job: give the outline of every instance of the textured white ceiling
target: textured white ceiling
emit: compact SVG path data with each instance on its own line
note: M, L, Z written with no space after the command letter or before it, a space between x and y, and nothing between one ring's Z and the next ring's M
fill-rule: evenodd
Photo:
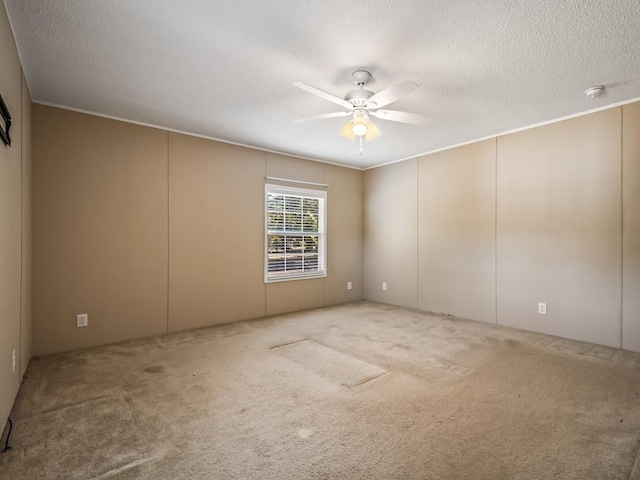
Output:
M364 168L417 155L515 129L640 97L640 2L636 0L491 0L474 2L466 0L322 0L217 0L5 0L34 101L98 113L275 151ZM364 67L374 75L369 88L375 92L401 80L414 80L422 88L388 107L425 115L433 121L426 128L377 120L382 136L365 144L365 154L359 157L357 143L339 136L344 117L294 125L297 118L340 110L337 106L292 86L293 81L301 81L341 96L353 88L351 71ZM606 84L606 94L590 101L583 90L595 84Z

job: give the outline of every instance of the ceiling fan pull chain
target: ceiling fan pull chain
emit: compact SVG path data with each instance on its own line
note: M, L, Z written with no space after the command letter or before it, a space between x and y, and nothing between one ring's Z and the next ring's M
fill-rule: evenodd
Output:
M359 138L360 145L359 154L361 157L363 154L363 139L361 135Z

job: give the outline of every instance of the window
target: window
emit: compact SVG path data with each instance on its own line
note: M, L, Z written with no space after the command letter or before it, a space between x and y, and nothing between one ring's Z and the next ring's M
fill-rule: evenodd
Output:
M326 276L325 262L326 192L313 190L279 186L267 184L265 188L266 233L265 238L265 282L269 282Z

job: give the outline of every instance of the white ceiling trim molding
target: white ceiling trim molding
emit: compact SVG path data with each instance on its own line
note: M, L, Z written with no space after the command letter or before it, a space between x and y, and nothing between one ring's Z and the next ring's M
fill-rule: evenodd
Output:
M276 154L299 159L307 160L330 165L357 170L364 170L364 168L331 162L304 156L296 155L290 153L262 148L257 146L234 142L223 139L213 137L179 130L170 128L165 126L152 124L104 114L71 107L63 105L59 105L43 101L32 100L34 104L42 105L94 116L136 125L151 128L163 130L169 132L195 137L218 142L268 153Z
M445 151L468 145L490 139L536 128L595 113L606 110L615 108L640 101L640 97L570 115L491 135L446 147L425 152L416 155L383 163L379 165L364 167L340 164L308 157L301 156L279 151L266 149L251 145L233 142L218 138L192 133L157 125L132 120L84 110L62 105L58 105L41 101L33 101L33 103L108 119L141 126L204 139L265 152L341 167L357 170L364 171L386 166Z
M558 123L567 120L584 116L606 110L615 108L640 101L640 97L632 99L578 113L558 118L503 132L450 146L430 151L417 155L384 163L379 165L363 168L361 169L364 171L381 167L417 158L426 156L440 152L449 150L494 138L496 138L514 133L534 129L543 126Z

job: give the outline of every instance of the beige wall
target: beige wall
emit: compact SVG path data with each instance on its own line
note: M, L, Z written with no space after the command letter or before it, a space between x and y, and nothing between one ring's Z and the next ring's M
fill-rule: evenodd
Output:
M414 286L407 281L408 298L384 297L379 290L380 273L412 262L419 266L418 307L535 331L617 347L640 351L640 207L640 158L637 140L640 134L640 104L635 103L421 157L418 161L418 173L414 173L415 160L365 171L365 274L375 278L365 283L364 298L411 307ZM418 250L415 254L413 192L416 181L418 194ZM394 225L404 225L405 235L383 229L388 217ZM547 315L537 314L537 302L547 303ZM624 215L624 256L622 232L622 215Z
M298 181L325 184L328 182L328 172L332 166L322 163L303 160L292 157L267 152L265 155L265 176L284 179L292 179ZM310 185L309 188L321 189L321 187Z
M497 223L497 261L498 323L514 327L612 346L620 347L621 273L621 148L620 107L498 138ZM547 303L547 315L537 314L537 302Z
M167 306L168 244L167 223L168 183L167 132L35 104L33 111L33 276L34 354L39 355L58 351L75 349L167 332ZM76 314L88 313L89 326L76 329Z
M12 147L6 147L0 141L0 431L3 431L22 377L30 359L30 338L31 322L29 306L30 272L30 228L29 191L30 151L23 146L29 143L30 133L30 96L22 75L22 70L4 6L0 3L0 92L12 117L11 135ZM16 355L16 370L13 370L13 351Z
M441 152L420 158L418 164L418 225L419 250L418 254L419 278L418 309L426 311L443 312L465 318L471 318L492 323L496 323L495 294L495 271L496 143L495 138L462 147Z
M265 298L263 263L264 236L263 232L264 214L261 207L264 202L264 152L182 135L169 133L170 182L169 229L169 332L264 316Z
M414 159L382 167L365 171L364 183L365 201L364 214L365 218L364 249L364 295L367 300L413 308L418 308L417 221L417 160ZM387 283L387 291L382 290L382 282Z
M640 103L622 106L623 140L622 146L623 210L623 263L622 342L623 348L640 352Z
M332 280L326 283L325 294L325 305L332 305L362 300L364 288L363 280L363 172L334 166L325 166L325 181L331 185L327 208L327 229L328 233L327 256L327 265L328 277ZM352 290L346 290L347 282L352 282Z
M325 288L326 282L326 278L318 278L301 281L290 281L270 283L265 285L266 289L266 306L265 304L266 315L269 316L324 306Z
M42 354L125 340L362 299L362 172L354 170L260 151L39 105L33 110L34 188L34 353ZM265 175L328 184L327 278L264 284L264 187ZM89 313L89 327L75 328L75 314ZM353 290L347 290L347 281L353 281Z

